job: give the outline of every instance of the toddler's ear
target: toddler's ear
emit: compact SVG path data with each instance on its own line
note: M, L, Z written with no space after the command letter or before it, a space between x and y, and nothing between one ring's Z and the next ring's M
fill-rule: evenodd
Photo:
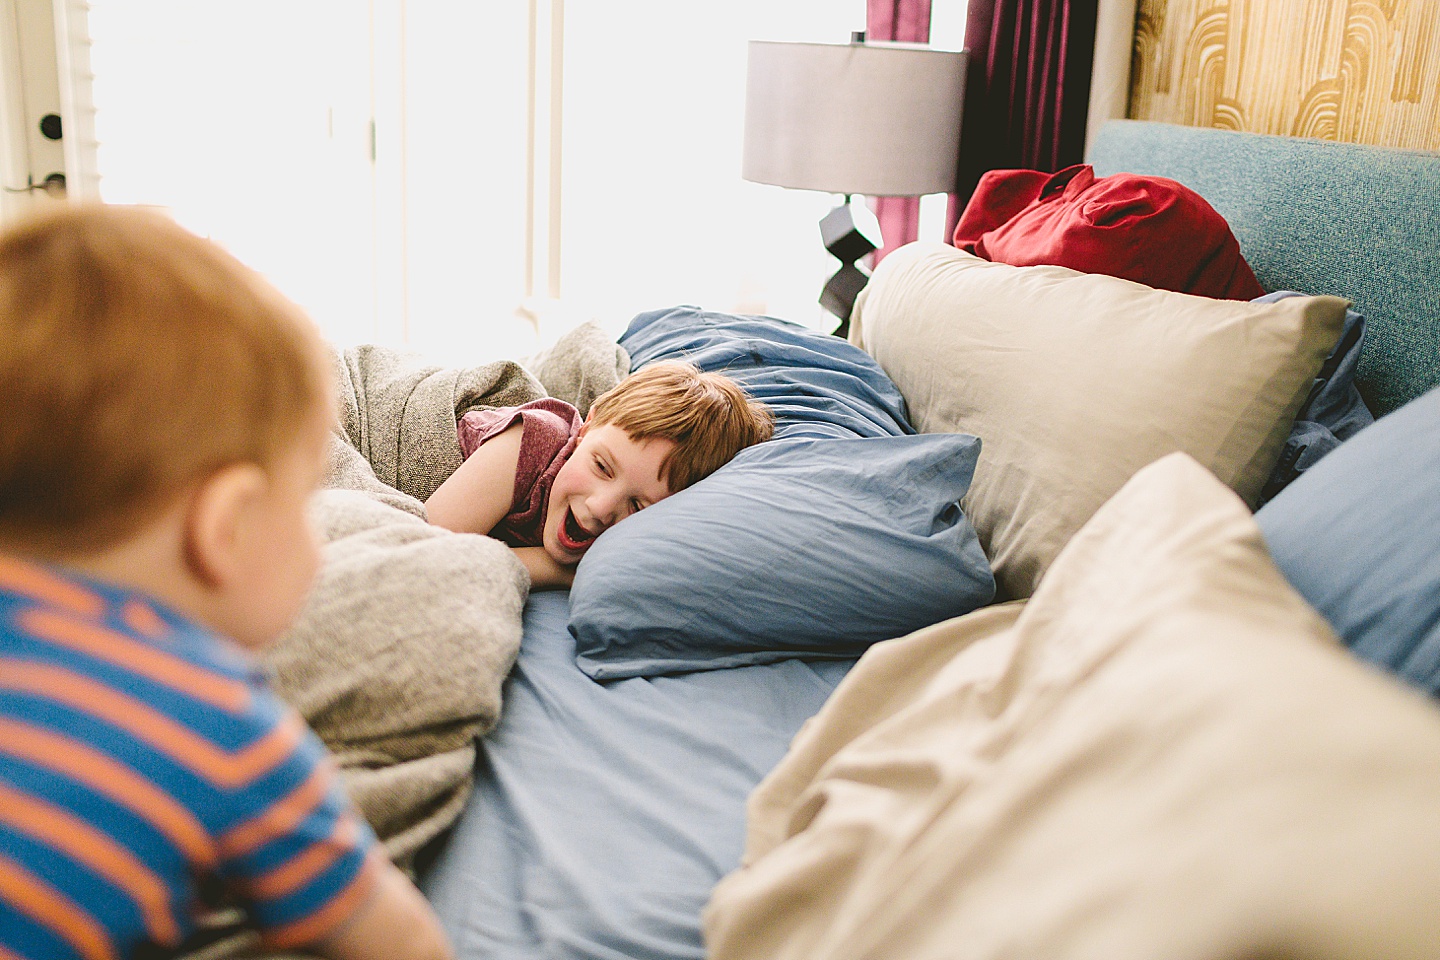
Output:
M268 485L268 478L259 465L244 463L223 467L202 481L195 491L185 521L185 559L195 577L210 588L224 587L241 573L248 517L255 504L262 499Z

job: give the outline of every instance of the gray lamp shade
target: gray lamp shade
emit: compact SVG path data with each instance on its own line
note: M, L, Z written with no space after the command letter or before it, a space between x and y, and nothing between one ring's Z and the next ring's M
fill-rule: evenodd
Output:
M942 51L922 45L878 42L835 44L751 41L749 45L742 177L746 180L792 188L871 196L913 196L952 191L955 182L967 60L965 52Z

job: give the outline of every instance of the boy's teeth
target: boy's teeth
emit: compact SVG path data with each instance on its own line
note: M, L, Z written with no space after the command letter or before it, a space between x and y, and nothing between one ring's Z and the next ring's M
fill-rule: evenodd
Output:
M588 542L593 537L579 523L572 511L567 510L564 525L564 531L567 537L572 543L581 544Z

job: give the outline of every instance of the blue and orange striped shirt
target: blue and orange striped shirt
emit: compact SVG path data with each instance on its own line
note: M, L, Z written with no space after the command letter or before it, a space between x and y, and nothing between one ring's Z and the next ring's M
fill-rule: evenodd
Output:
M127 957L145 943L174 949L193 931L201 884L217 881L243 905L273 947L297 946L322 938L349 916L374 881L374 836L345 799L325 749L294 710L282 704L244 652L143 596L54 568L0 555L0 958L108 960Z

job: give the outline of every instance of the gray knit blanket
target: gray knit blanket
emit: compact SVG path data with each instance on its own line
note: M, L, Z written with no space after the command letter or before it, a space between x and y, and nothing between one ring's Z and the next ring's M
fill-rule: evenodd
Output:
M461 370L431 366L408 354L375 345L346 349L336 357L341 412L339 430L332 439L329 474L311 509L325 543L322 567L310 599L293 628L266 654L279 694L298 709L336 757L348 791L397 862L405 865L418 849L455 821L471 789L476 737L490 731L501 713L501 686L518 650L529 579L510 549L491 537L453 533L427 524L422 502L462 463L456 420L469 410L515 405L545 396L558 396L588 412L589 403L628 372L628 355L597 326L589 323L561 339L551 351L522 362L503 360Z
M293 626L264 656L278 694L297 709L334 755L346 790L397 864L410 869L416 853L453 823L472 791L477 738L492 729L500 716L502 684L518 651L529 577L510 549L491 537L445 531L426 522L423 502L462 462L456 423L467 410L514 405L548 395L568 401L587 413L591 402L628 372L629 356L599 326L589 323L566 335L548 352L518 362L499 361L461 370L430 366L407 354L376 346L353 347L335 354L342 415L331 445L327 479L311 505L311 517L324 541L322 566L309 600ZM190 958L248 956L255 938L238 927L235 910L212 918L232 932Z

